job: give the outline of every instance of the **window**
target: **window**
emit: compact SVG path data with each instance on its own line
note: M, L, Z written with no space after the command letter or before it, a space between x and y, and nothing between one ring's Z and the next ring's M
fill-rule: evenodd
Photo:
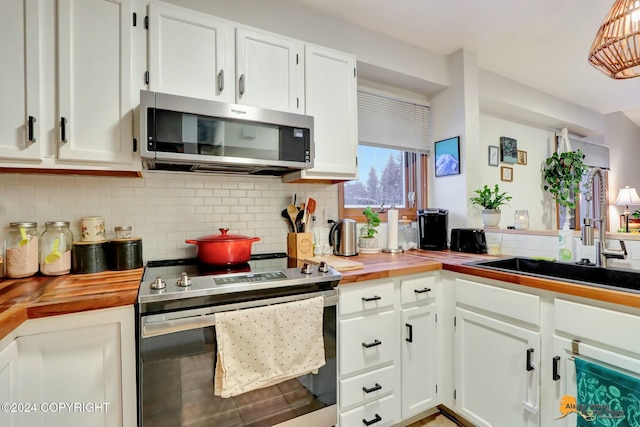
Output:
M340 217L362 221L362 211L367 205L378 210L384 205L385 210L393 205L400 210L400 216L416 219L417 209L426 207L427 194L426 189L428 142L428 119L429 107L365 91L359 89L358 96L359 145L358 156L359 179L342 184L339 188ZM386 221L386 212L381 213L381 220Z

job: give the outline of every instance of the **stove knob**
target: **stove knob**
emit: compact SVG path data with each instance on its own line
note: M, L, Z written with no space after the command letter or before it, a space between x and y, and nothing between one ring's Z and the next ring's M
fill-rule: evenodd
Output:
M166 282L163 281L161 277L157 276L154 281L151 282L150 287L152 289L158 290L160 289L164 289L166 286Z
M182 272L181 274L181 278L177 280L177 286L183 287L187 287L191 285L191 281L188 276L186 272Z
M302 268L301 269L301 273L307 275L309 275L313 273L313 268L308 263L304 263Z
M319 266L318 271L319 269L319 272L325 273L329 272L329 269L327 263L324 261L322 261Z

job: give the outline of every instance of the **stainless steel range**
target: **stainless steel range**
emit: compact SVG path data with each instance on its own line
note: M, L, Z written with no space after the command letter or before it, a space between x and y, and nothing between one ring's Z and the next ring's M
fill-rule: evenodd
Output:
M253 255L250 263L222 268L213 268L199 264L196 259L151 261L147 264L139 290L137 332L139 356L138 384L139 400L139 427L232 426L331 426L336 424L336 323L337 285L342 275L328 266L307 265L301 269L283 253ZM281 383L228 398L215 397L213 389L217 350L215 313L296 301L318 296L324 297L323 332L326 364L314 374L310 373Z

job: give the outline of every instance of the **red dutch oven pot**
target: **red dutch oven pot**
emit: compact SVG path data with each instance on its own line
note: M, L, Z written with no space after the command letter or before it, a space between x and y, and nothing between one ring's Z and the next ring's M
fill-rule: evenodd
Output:
M204 236L191 240L186 240L186 243L198 245L197 257L199 261L206 264L215 265L229 265L246 263L250 260L251 254L251 243L260 241L260 237L251 237L233 234L228 234L229 228L220 228L221 235L210 235Z

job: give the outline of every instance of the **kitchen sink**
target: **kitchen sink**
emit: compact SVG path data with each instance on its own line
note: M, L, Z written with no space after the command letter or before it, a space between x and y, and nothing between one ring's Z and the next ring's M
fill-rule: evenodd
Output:
M592 265L542 260L520 257L513 257L493 260L472 262L465 265L491 270L527 275L595 286L640 293L640 272L621 269L597 267Z

